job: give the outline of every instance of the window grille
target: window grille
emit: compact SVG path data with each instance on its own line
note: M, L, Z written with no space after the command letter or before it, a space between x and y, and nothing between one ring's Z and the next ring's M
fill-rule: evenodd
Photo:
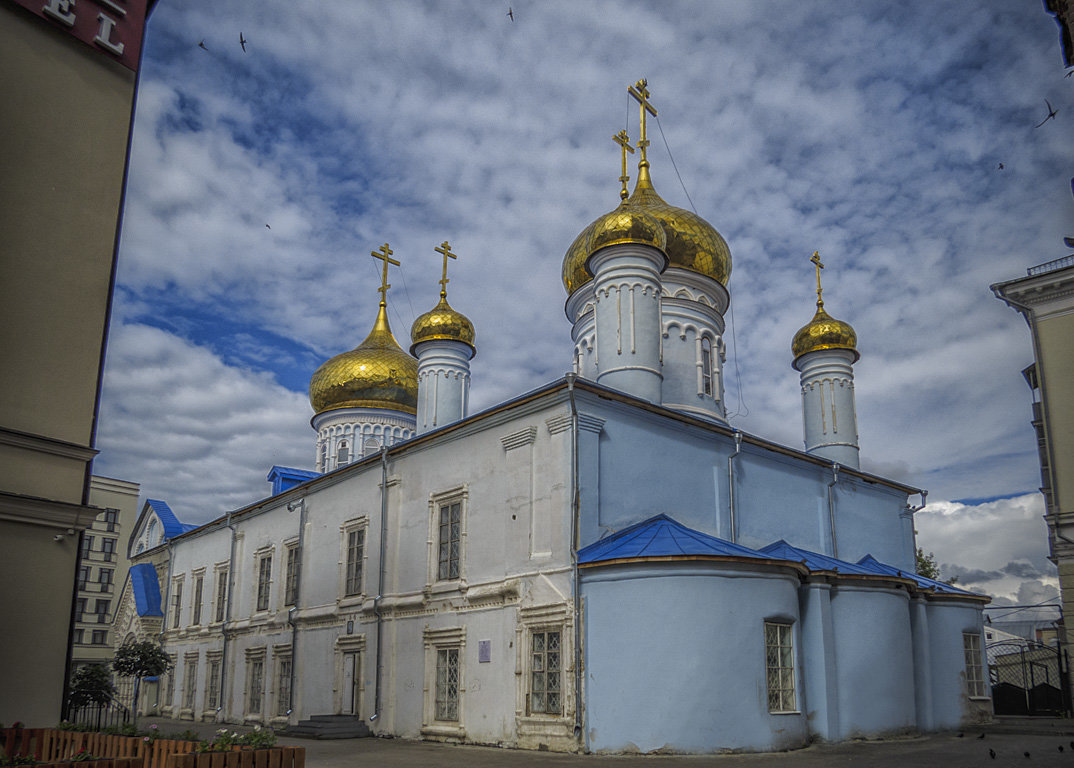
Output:
M766 622L764 625L768 706L769 712L792 712L796 710L792 625Z
M437 649L435 719L443 721L458 721L459 685L459 648L441 648Z
M346 440L339 441L337 452L337 466L341 467L344 466L350 462L350 454L349 445Z
M264 661L260 659L249 662L249 696L247 712L250 714L260 714L263 688Z
M175 587L175 592L173 606L173 628L177 628L180 626L183 583L182 581L176 581L174 585Z
M269 598L271 570L271 555L265 555L260 558L258 562L258 584L256 610L260 611L264 611L268 610L269 604Z
M706 337L701 340L701 349L702 387L704 395L713 396L713 378L712 349L711 340Z
M968 694L972 697L983 697L987 696L983 672L981 650L981 639L978 633L963 633L965 665Z
M222 569L217 572L217 588L215 622L224 622L226 615L226 607L228 584L228 577L229 573L228 569Z
M362 586L362 562L364 554L364 548L365 528L361 528L348 531L347 548L345 594L349 596L361 594Z
M201 619L203 592L203 582L204 580L202 576L198 576L195 580L194 587L194 600L192 609L193 613L192 622L193 625L200 625Z
M196 689L196 681L198 660L196 658L187 658L185 662L184 689L184 708L191 710L194 708Z
M278 662L277 691L276 714L280 716L286 716L290 708L292 661L290 657L281 657Z
M541 631L531 634L531 667L530 712L544 714L561 714L561 636L559 631Z
M221 661L214 659L209 661L208 678L206 696L207 709L216 709L218 706L218 694L220 682L220 675Z
M292 606L296 604L297 596L298 574L298 551L297 546L288 548L287 553L285 585L285 605Z
M461 501L440 505L439 516L438 580L458 579L460 572L460 539L461 517Z

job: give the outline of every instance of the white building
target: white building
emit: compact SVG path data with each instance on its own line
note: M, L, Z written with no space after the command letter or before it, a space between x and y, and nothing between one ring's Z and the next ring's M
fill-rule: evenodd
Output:
M383 246L382 306L368 339L322 365L310 382L318 475L273 468L274 495L145 551L165 592L162 612L127 583L126 634L159 634L177 666L161 700L163 712L182 718L285 725L316 715L354 715L379 734L534 748L603 751L779 749L863 735L948 728L991 716L983 669L981 607L988 599L914 575L913 488L859 471L852 367L858 356L853 328L826 315L818 288L818 312L793 340L794 366L801 372L807 451L781 446L728 426L722 398L723 314L729 303L730 249L716 230L697 215L666 204L654 191L645 150L646 90L643 80L630 90L641 103L640 177L631 196L583 231L563 259L576 372L473 416L466 412L474 329L445 299L415 323L410 356L394 341L384 307L391 250Z

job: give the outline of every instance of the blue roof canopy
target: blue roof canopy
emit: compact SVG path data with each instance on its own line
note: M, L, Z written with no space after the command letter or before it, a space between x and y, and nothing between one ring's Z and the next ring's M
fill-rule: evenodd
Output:
M773 559L773 556L685 527L663 513L626 528L581 549L578 554L578 562L582 564L629 558L683 556L725 556Z
M151 564L141 563L130 567L129 572L133 592L135 599L138 616L162 616L160 588L156 570Z

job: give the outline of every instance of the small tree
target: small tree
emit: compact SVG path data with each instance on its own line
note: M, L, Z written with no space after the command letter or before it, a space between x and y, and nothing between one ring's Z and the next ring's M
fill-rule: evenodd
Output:
M158 644L150 640L136 641L130 640L117 649L112 665L115 672L121 676L134 678L134 692L132 722L136 726L138 699L141 678L151 676L159 676L168 672L172 665L169 657Z
M933 552L926 553L920 546L916 551L916 571L919 576L936 580L940 580L940 571Z
M69 699L70 706L76 708L92 704L104 705L110 702L114 694L114 689L110 673L106 664L88 664L78 668L72 676Z

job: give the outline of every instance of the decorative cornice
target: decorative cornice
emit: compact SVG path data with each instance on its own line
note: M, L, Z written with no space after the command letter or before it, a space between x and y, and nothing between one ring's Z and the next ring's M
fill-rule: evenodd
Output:
M509 434L501 438L501 443L505 452L522 446L534 443L537 435L537 427L531 426Z
M93 524L95 516L105 511L96 507L34 497L0 492L0 519L19 523L64 529L84 530Z
M577 416L579 430L598 434L602 431L605 420L601 418L586 414L580 413ZM568 414L560 414L546 419L546 424L550 434L557 434L569 430L571 426L571 416Z
M27 433L0 427L0 444L16 447L62 457L88 461L97 455L98 451L94 448L35 434Z

